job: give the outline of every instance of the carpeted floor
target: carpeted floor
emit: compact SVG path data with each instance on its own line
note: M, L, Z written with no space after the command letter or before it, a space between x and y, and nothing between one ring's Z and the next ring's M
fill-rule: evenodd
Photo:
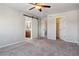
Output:
M79 46L76 44L68 42L62 41L58 41L47 39L49 40L43 39L44 40L40 39L42 40L38 39L40 40L36 39L38 40L31 40L27 42L28 41L24 42L10 46L2 48L0 48L0 56L79 56Z

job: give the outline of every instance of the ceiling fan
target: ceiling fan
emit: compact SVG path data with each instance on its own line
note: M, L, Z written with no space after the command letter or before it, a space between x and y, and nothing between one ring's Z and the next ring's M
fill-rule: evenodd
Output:
M35 8L39 10L41 13L43 7L44 8L50 8L51 6L41 3L28 3L33 5L33 7L28 10L31 10Z

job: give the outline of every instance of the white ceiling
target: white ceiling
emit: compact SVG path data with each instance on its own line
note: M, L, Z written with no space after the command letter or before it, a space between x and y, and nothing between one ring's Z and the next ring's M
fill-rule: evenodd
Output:
M45 17L47 15L52 13L52 14L56 13L63 12L75 9L78 9L79 5L79 4L75 3L46 3L46 4L51 6L51 8L45 8L41 11L43 12L39 12L37 9L29 10L27 10L33 6L33 5L26 3L4 3L0 4L1 5L5 5L9 7L17 9L18 11L22 11L26 13L27 14L32 16L32 15L36 17L41 18Z

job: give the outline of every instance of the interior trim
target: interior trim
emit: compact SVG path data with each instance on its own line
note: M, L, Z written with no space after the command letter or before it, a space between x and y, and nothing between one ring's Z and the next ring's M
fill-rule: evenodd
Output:
M38 19L38 18L31 16L24 14L22 15L32 18Z
M3 48L9 46L20 43L25 42L23 41L18 41L20 42L16 42L14 43L8 44L1 46L0 47L1 48Z

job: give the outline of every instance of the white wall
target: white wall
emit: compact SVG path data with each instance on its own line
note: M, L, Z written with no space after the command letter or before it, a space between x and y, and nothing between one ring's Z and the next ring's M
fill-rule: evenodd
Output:
M54 30L53 30L53 28L51 29L51 27L53 27L53 25L55 25L55 23L52 21L55 20L55 18L56 16L60 16L61 18L60 22L62 23L60 25L61 26L61 29L60 30L61 39L70 42L78 43L78 34L77 33L78 33L78 18L79 16L78 16L78 10L67 11L68 12L58 13L58 14L50 14L50 15L48 15L48 21L50 21L50 22L48 22L50 24L51 21L52 23L54 23L54 24L51 25L49 25L50 27L48 27L49 30L47 31L52 34L48 34L48 38L49 36L53 35L53 32L55 34ZM51 18L52 17L52 19ZM55 27L54 27L55 28ZM53 38L52 39L53 39Z
M12 44L19 42L24 41L24 19L23 14L20 13L20 12L13 9L9 8L5 6L4 8L4 6L0 6L0 47L6 46Z

